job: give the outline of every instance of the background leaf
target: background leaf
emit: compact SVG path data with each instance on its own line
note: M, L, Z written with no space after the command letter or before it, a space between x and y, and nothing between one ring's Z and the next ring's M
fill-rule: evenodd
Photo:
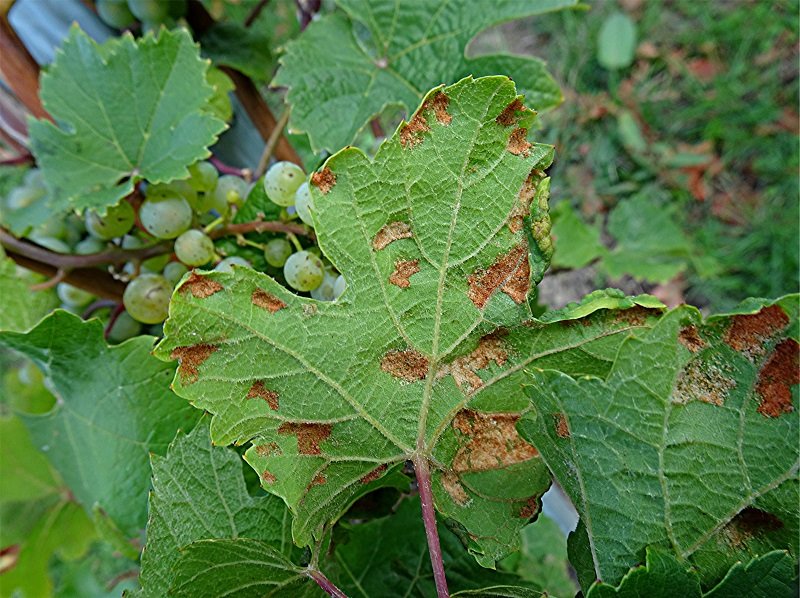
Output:
M598 39L597 57L600 64L605 68L611 70L626 68L632 64L636 47L636 26L629 16L623 13L617 12L608 16L601 27Z

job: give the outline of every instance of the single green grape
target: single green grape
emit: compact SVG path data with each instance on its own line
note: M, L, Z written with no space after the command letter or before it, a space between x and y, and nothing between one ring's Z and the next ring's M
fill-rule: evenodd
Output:
M189 204L196 212L200 210L201 197L199 197L196 189L190 185L189 181L181 180L177 180L169 183L152 184L147 187L146 198L159 199L164 199L176 197L181 197L186 200Z
M334 286L334 300L337 300L344 292L346 288L346 282L343 276L340 274L336 279Z
M141 21L151 24L155 24L163 22L169 15L169 2L162 0L127 0L130 11L135 17Z
M305 174L301 168L293 163L285 161L280 161L271 166L264 177L263 182L265 191L269 199L276 204L284 207L293 205L295 198L295 193L299 187L305 180Z
M324 276L322 283L317 288L310 291L311 298L321 301L333 301L335 298L335 283L337 279L337 275L336 274L326 270Z
M6 207L11 211L15 211L30 207L35 202L44 196L47 191L43 188L25 185L14 189L10 192L6 200Z
M308 225L313 227L314 225L312 214L314 211L313 200L308 183L305 182L299 186L295 194L294 206L298 215L303 222Z
M112 28L121 29L126 29L135 23L135 18L128 6L127 0L96 0L95 5L98 14L101 20Z
M163 239L171 239L177 237L191 227L193 213L191 207L185 198L177 196L162 198L148 198L142 203L139 213L139 218L144 228L155 237Z
M293 251L291 244L285 239L279 238L275 238L267 242L264 247L264 257L268 264L274 267L283 267L287 260Z
M284 277L289 285L293 288L299 291L310 291L320 286L324 279L324 266L321 259L308 251L300 251L291 255L286 261L283 268Z
M69 231L67 225L66 219L60 214L57 218L53 217L50 218L40 225L35 228L33 234L34 236L49 237L57 238L65 241Z
M170 254L162 254L146 259L141 263L141 267L149 272L160 273L170 260Z
M172 261L165 265L162 276L174 287L188 271L188 269L183 263L176 261Z
M88 292L73 286L67 283L59 283L56 288L56 292L60 300L65 304L77 307L83 307L89 304L95 296Z
M101 217L97 212L86 210L85 221L86 229L91 235L103 240L107 240L124 235L131 229L135 221L135 214L133 209L129 202L123 200L116 205L108 208L105 215Z
M214 256L215 250L213 241L203 232L197 229L193 229L185 232L177 238L174 245L175 253L179 260L188 266L201 266L208 263Z
M43 173L41 169L37 168L33 168L26 172L23 181L24 179L24 185L30 187L43 190L46 189Z
M172 286L164 277L156 274L142 274L128 284L123 294L123 303L128 313L137 321L147 324L157 324L162 322L167 318Z
M232 256L226 258L222 260L216 265L215 270L225 272L232 272L234 267L252 267L250 263L243 258L236 256Z
M218 178L216 186L209 200L212 207L208 209L214 209L222 215L225 215L221 210L227 210L227 204L238 205L242 205L246 199L248 194L248 183L242 178L231 175L225 175ZM223 204L226 208L222 208Z
M130 316L127 312L123 311L117 317L108 333L107 338L110 343L117 344L139 335L142 328L141 324Z
M67 254L71 252L70 247L62 240L50 237L32 235L28 238L39 245L57 253L63 253Z
M102 252L106 249L106 243L92 236L88 236L76 244L74 248L74 253L80 255L85 255Z
M188 167L190 174L190 178L188 182L196 192L212 192L218 184L219 174L216 168L209 162L198 162Z

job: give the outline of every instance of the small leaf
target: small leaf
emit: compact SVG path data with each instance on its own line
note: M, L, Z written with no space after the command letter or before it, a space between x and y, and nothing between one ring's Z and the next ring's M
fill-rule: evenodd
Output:
M635 24L630 17L623 13L615 12L606 18L599 32L597 54L598 61L605 69L614 70L625 68L631 65L635 54L637 33Z
M55 61L41 79L41 95L44 106L57 123L41 120L29 122L32 147L52 195L51 207L56 210L93 208L103 211L132 191L134 183L143 178L155 183L188 177L187 165L208 156L208 148L225 127L225 123L210 114L208 102L214 90L206 83L207 62L200 59L197 47L185 29L161 30L158 36L148 35L136 41L127 34L99 46L75 25L57 54Z
M553 223L552 233L555 240L554 245L553 265L557 267L574 269L581 268L601 257L606 251L600 240L600 232L598 228L585 223L574 211L568 202L562 200L551 212Z

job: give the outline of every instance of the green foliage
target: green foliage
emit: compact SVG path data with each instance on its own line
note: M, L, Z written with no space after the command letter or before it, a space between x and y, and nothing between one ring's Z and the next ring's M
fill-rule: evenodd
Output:
M6 256L4 251L0 247L0 296L4 297L0 303L0 330L21 331L29 329L39 320L58 305L58 300L53 292L43 292L31 294L28 288L33 281L22 278L18 275L17 268L14 262Z
M612 70L626 68L632 64L636 47L636 26L629 16L623 13L615 12L608 16L603 23L599 33L597 55L598 62L604 67Z

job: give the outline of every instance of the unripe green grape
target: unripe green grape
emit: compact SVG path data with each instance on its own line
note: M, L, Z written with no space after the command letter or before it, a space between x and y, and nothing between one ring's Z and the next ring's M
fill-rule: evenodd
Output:
M68 232L66 221L62 216L55 218L50 218L46 221L34 229L33 236L50 237L66 240Z
M188 266L201 266L208 263L213 258L215 251L213 242L206 234L199 230L193 229L185 232L177 238L174 245L175 253L179 260Z
M336 279L334 286L334 300L338 299L344 292L346 288L346 282L343 276L340 274Z
M216 187L211 195L210 204L213 204L213 208L220 212L220 207L223 203L228 204L240 205L244 203L248 193L248 184L244 179L231 175L226 175L219 177Z
M25 173L24 179L24 185L33 188L40 189L44 190L46 188L43 173L39 168L33 168Z
M276 163L269 168L264 178L264 189L269 199L277 205L286 207L292 205L295 199L295 192L305 179L305 174L301 168L295 164L286 161Z
M310 294L312 298L321 301L333 301L335 298L335 283L337 279L336 275L328 271L325 271L322 283L315 289L311 290Z
M85 255L102 252L106 249L106 243L92 236L88 236L77 243L74 248L74 253L80 255Z
M39 245L57 253L63 253L67 254L70 253L70 247L62 240L51 237L36 236L32 235L30 239Z
M134 24L135 18L129 8L126 0L96 0L95 6L98 14L102 21L111 27L119 29L124 29L129 27Z
M243 258L236 256L232 256L226 258L222 260L216 265L215 270L225 272L232 272L235 265L236 266L247 267L251 267L251 263Z
M293 251L291 244L285 239L279 238L275 238L267 242L264 247L264 257L268 264L274 267L283 267L289 257Z
M181 197L186 200L195 211L199 211L200 207L200 199L196 190L192 187L188 181L181 180L177 180L169 183L152 184L148 186L146 193L147 199L164 199L168 198Z
M313 201L308 183L305 182L299 186L295 194L294 206L298 215L303 222L310 226L314 226L312 215L314 210Z
M123 311L118 316L109 330L107 337L109 342L115 344L120 343L141 333L142 325L131 317L127 312Z
M128 6L132 14L141 21L150 24L157 24L163 22L169 15L169 9L168 2L161 0L128 0Z
M219 174L216 168L210 162L198 162L188 167L190 174L190 178L187 182L198 192L212 192L218 184Z
M168 263L170 259L170 254L161 254L147 259L142 262L141 265L145 270L155 273L160 273Z
M106 214L102 217L94 211L86 210L85 221L87 231L92 235L103 240L107 240L124 235L132 228L135 220L135 214L131 205L127 202L123 200L118 204L107 209Z
M293 288L299 291L310 291L320 286L324 279L324 266L322 260L308 251L300 251L293 254L289 257L284 265L283 270L284 276L288 284Z
M165 279L174 287L188 271L188 268L180 262L174 261L169 263L165 266L162 274Z
M171 239L177 237L191 227L193 213L190 205L184 198L176 196L161 199L155 198L147 198L140 207L139 216L142 225L149 233L158 238L165 239Z
M88 305L94 297L91 293L78 288L66 283L59 283L56 288L56 292L60 300L65 304L77 307L82 307Z
M32 204L45 195L46 192L44 188L35 187L26 185L16 188L11 191L6 200L6 206L9 210L14 211L30 207Z
M162 322L167 318L172 287L164 277L156 274L143 274L130 282L125 289L123 296L123 303L127 311L135 320L147 324L157 324Z

